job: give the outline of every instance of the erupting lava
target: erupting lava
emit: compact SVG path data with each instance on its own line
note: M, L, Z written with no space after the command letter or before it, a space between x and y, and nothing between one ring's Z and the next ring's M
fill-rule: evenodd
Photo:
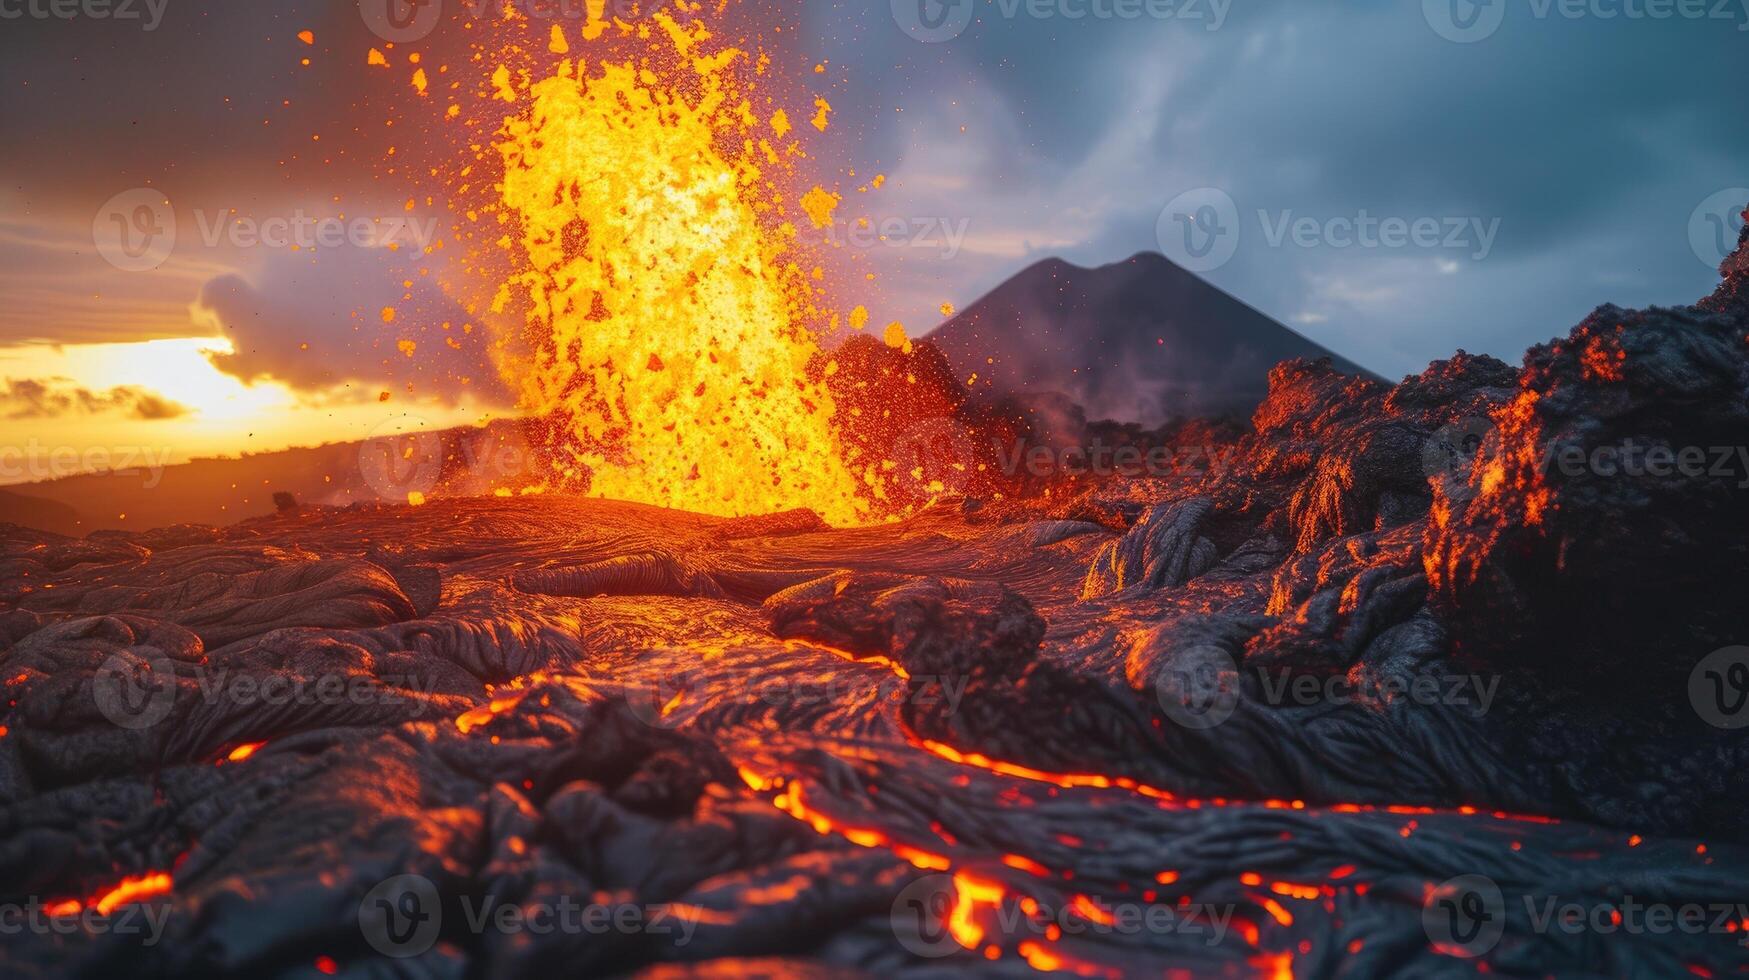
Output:
M801 217L803 200L780 186L790 159L803 157L786 114L757 102L744 80L768 72L736 47L712 47L706 27L658 14L650 21L617 29L639 52L619 63L572 59L570 43L556 26L549 49L561 63L524 91L506 67L497 68L493 88L520 110L506 119L496 139L504 169L497 210L510 232L495 244L516 250L518 269L498 295L497 309L526 296L526 354L504 365L527 410L552 419L559 476L588 484L590 494L732 517L808 506L833 523L865 523L871 514L850 456L832 425L833 400L806 368L819 351L810 327L828 321L819 298L824 272L799 258L791 215ZM824 190L808 195L811 213Z

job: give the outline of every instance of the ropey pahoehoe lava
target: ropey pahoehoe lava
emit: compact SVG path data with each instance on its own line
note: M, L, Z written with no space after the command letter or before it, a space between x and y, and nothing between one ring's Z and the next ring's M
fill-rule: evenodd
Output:
M1694 719L1686 669L1741 630L1742 498L1700 478L1657 480L1622 495L1527 460L1546 439L1586 448L1739 422L1749 365L1749 280L1738 270L1698 306L1639 312L1606 307L1517 367L1461 353L1394 387L1290 361L1218 469L1161 480L1109 477L1026 498L952 497L894 524L833 529L808 510L728 519L556 494L296 510L239 524L69 537L5 528L0 647L6 699L0 754L6 897L55 892L41 914L69 924L97 910L159 923L159 941L78 930L7 937L15 975L347 972L878 975L940 967L1103 976L1487 972L1728 976L1743 971L1745 740ZM481 908L588 913L637 928L480 926ZM1469 419L1492 420L1475 455L1429 481L1424 460ZM1627 923L1602 944L1535 920L1546 913ZM1707 918L1717 929L1644 928L1646 901ZM1345 696L1298 701L1295 684L1335 682ZM1628 554L1595 547L1655 526ZM1562 631L1584 601L1596 625Z
M803 242L881 180L824 181L800 134L832 126L828 99L792 117L780 68L758 42L713 32L712 1L627 19L594 0L581 30L535 28L512 11L452 65L390 49L423 100L455 84L474 97L436 112L449 160L430 169L467 215L450 240L482 295L457 299L497 329L495 359L541 452L525 493L299 506L239 522L66 536L0 523L0 907L41 926L0 930L8 976L934 976L1188 976L1749 976L1749 640L1749 472L1564 464L1738 443L1749 430L1749 231L1713 294L1691 305L1634 311L1607 305L1514 365L1461 351L1394 385L1311 357L1282 360L1250 417L1176 420L1155 428L1098 420L1063 395L979 391L961 375L976 317L949 332L953 350L871 322L848 259ZM1167 274L1146 255L1111 280Z

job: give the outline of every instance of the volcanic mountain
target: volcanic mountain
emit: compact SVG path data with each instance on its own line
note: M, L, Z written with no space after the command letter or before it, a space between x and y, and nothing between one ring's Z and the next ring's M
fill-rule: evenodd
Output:
M962 380L976 374L975 397L997 398L1023 392L1059 392L1086 409L1087 416L1153 425L1188 417L1247 416L1266 396L1269 369L1285 359L1330 357L1340 373L1375 377L1361 367L1334 354L1155 253L1140 253L1125 261L1087 270L1054 257L1029 267L927 336L946 356Z

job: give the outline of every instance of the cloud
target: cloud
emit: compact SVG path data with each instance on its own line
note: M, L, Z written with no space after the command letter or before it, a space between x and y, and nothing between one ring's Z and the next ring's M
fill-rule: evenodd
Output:
M1329 318L1308 334L1385 373L1408 373L1460 346L1507 356L1564 330L1602 300L1631 306L1688 301L1711 290L1717 274L1690 253L1685 224L1708 194L1744 183L1743 16L1731 20L1535 17L1521 4L1488 42L1464 46L1439 39L1415 2L1325 5L1266 0L1234 4L1220 25L1190 16L1214 3L1167 5L1188 15L1163 20L1067 16L1065 11L1113 5L977 2L977 19L951 43L925 45L905 35L881 0L809 0L804 4L729 4L724 34L792 18L801 29L766 35L779 65L805 70L763 90L800 108L818 93L833 103L832 127L808 145L820 181L847 170L895 177L869 206L879 215L967 219L971 238L951 260L919 248L878 248L868 257L894 318L926 329L944 299L962 306L1045 253L1091 267L1154 248L1158 211L1182 190L1213 185L1229 190L1255 233L1258 208L1322 219L1358 213L1501 218L1498 247L1481 263L1441 252L1388 255L1242 245L1237 259L1208 278L1278 319L1309 311ZM385 140L408 152L444 153L450 142L384 135L380 120L415 121L408 84L361 84L359 52L375 43L352 5L285 0L271 6L219 3L122 44L103 21L11 23L0 67L0 132L30 136L0 141L0 211L60 229L52 242L0 234L0 340L98 341L174 335L190 298L208 284L210 308L242 340L229 369L320 382L323 375L385 375L384 353L327 336L313 367L249 322L258 310L304 342L315 329L290 315L323 296L289 297L251 262L241 281L115 273L90 253L90 217L109 195L146 179L186 208L261 210L274 198L322 202L345 190L349 210L369 213L356 189L374 188ZM310 25L320 40L313 63L298 76L309 94L288 100L272 44L289 44L283 24ZM1359 307L1327 294L1329 282L1378 283L1397 270L1412 275L1391 300ZM460 64L473 33L442 29L427 42L426 58ZM105 77L151 83L92 85L88 51L103 46ZM207 111L213 77L225 78L226 117ZM414 338L420 362L443 338ZM184 246L176 258L231 259Z
M965 35L945 44L920 44L898 31L883 4L824 0L808 6L806 50L819 49L848 81L833 103L862 142L845 148L860 169L894 174L879 207L893 214L948 214L971 219L973 238L953 261L919 261L902 249L877 250L871 255L905 322L925 322L943 297L963 306L1037 254L1007 264L973 250L979 234L1035 243L1080 265L1098 265L1159 247L1154 225L1162 207L1179 193L1208 185L1226 190L1238 203L1246 234L1235 259L1206 278L1282 321L1310 311L1325 322L1300 321L1309 337L1388 375L1410 373L1462 346L1514 359L1527 346L1563 332L1603 301L1632 306L1690 301L1710 290L1717 276L1692 255L1686 236L1692 209L1720 188L1741 185L1749 128L1726 123L1743 116L1740 22L1516 17L1484 45L1453 45L1436 36L1416 3L1323 6L1262 0L1235 6L1219 31L1180 21L1038 18L985 3ZM1459 249L1359 249L1271 247L1261 232L1258 211L1324 220L1359 215L1500 220L1496 245L1482 261ZM1586 71L1586 65L1658 64L1655 73ZM951 198L919 176L944 172L958 179Z
M439 288L423 268L430 258L415 250L347 245L319 252L273 252L254 275L226 274L206 282L193 309L196 321L214 329L232 344L232 352L208 355L216 368L247 383L272 379L310 395L331 395L342 386L357 385L369 395L386 386L456 403L468 394L483 401L504 401L505 391L491 360L487 331Z
M62 219L59 223L0 221L0 339L0 345L48 342L62 344L128 342L188 335L188 304L202 283L226 268L206 255L177 256L153 272L125 272L105 262L94 247L89 220Z
M65 378L7 379L0 391L0 415L9 420L48 419L77 415L120 414L132 419L151 421L179 418L190 413L188 408L160 394L138 386L119 386L103 391L96 391L77 385Z

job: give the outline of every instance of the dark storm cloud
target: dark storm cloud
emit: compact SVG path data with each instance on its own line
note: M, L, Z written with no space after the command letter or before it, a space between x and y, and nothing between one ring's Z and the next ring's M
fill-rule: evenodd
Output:
M354 381L367 387L369 396L385 385L454 401L467 394L492 401L505 395L490 359L485 331L426 277L417 275L408 259L390 249L347 246L323 251L319 257L289 252L274 253L253 280L235 274L218 277L204 285L195 309L196 318L232 342L234 353L208 355L217 368L246 382L271 379L314 394Z
M1095 9L1092 0L1044 4L1056 16L1029 17L1030 4L987 0L961 36L942 44L921 44L899 32L888 4L844 2L813 7L808 26L822 35L835 65L864 87L854 99L876 123L863 149L900 174L885 206L898 213L943 212L970 221L972 245L950 262L896 254L887 278L910 319L925 320L944 293L964 303L1028 260L1055 253L1089 265L1160 247L1155 220L1178 193L1207 185L1222 188L1237 202L1245 235L1234 259L1207 278L1313 337L1389 374L1411 371L1461 345L1514 358L1526 346L1561 332L1602 301L1639 305L1689 301L1710 290L1715 275L1689 245L1689 217L1709 194L1749 183L1749 89L1741 84L1749 18L1737 4L1728 19L1633 20L1608 0L1617 17L1539 15L1530 0L1511 0L1498 33L1479 44L1452 44L1433 31L1419 3L1300 4L1236 0L1218 31L1190 15L1160 20L1062 16L1063 11ZM1499 220L1497 240L1485 259L1457 261L1444 251L1280 246L1268 243L1258 211L1324 220L1359 215ZM1012 260L979 250L979 230L1000 233L1026 247ZM930 184L952 183L952 193L932 193Z
M189 413L186 407L149 390L136 386L120 386L104 391L94 391L80 386L65 378L43 379L6 379L0 387L0 417L10 420L47 419L76 415L117 414L134 419L151 421L177 418Z

